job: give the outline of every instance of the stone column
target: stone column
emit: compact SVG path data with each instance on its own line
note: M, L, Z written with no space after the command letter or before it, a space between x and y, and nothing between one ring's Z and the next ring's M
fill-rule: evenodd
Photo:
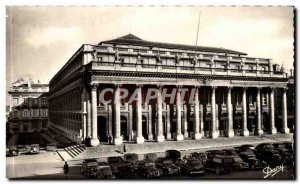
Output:
M188 129L187 125L188 127L187 118L187 107L184 103L183 107L184 109L183 113L184 111L183 119L184 117L183 122L183 127L184 125L183 129L183 132L184 138L188 138L188 134L187 127Z
M184 140L183 139L183 137L181 129L181 101L180 90L181 86L179 86L177 87L176 96L176 105L177 111L176 109L177 113L176 111L177 115L177 120L176 122L177 126L177 130L175 138L175 140L180 141Z
M87 113L87 109L86 94L86 90L87 89L83 88L82 99L81 97L82 103L82 135L81 140L84 141L86 137L86 128L87 120L86 122Z
M215 94L216 87L214 86L212 86L211 102L211 125L210 138L214 139L218 137L218 132L216 130L216 109Z
M204 105L200 104L200 131L201 137L204 136L204 118L203 120L204 116L203 106Z
M257 88L256 107L256 109L257 113L256 111L257 118L255 134L257 135L261 135L263 134L263 130L261 128L261 105L260 88Z
M87 103L87 121L86 134L86 138L91 138L91 126L92 128L91 119L92 114L91 111L91 103L89 98L88 96Z
M97 117L97 89L98 85L97 84L93 84L91 90L91 105L92 111L91 109L92 115L92 130L91 145L94 146L98 146L100 142L99 142L98 138L98 134Z
M286 94L287 88L283 88L282 104L282 128L281 132L284 133L289 133L290 131L288 127L287 126L287 103Z
M166 108L167 108L167 120L166 118L167 126L167 138L165 139L171 139L172 138L171 135L170 128L171 130L170 119L170 107L168 104Z
M137 144L140 144L144 142L144 138L142 134L142 85L137 85L137 98L136 115L137 131L136 140L135 140Z
M247 102L246 98L247 94L246 91L247 93L247 88L245 88L247 87L243 88L243 92L242 103L243 106L242 107L243 121L241 135L245 136L249 136L249 132L247 128Z
M114 120L115 124L114 129L114 137L113 142L115 145L119 145L123 143L123 138L122 138L120 133L121 129L120 114L120 89L121 85L119 84L117 84L115 89L114 98Z
M152 125L152 106L151 105L147 105L149 106L149 110L148 123L148 140L153 140Z
M161 94L162 90L162 86L158 86L157 103L157 118L156 139L157 142L162 142L166 139L165 138L163 134L163 130L162 113L162 99Z
M274 109L275 111L274 104L274 88L271 88L270 99L270 128L269 133L272 134L276 134L277 132L277 130L275 126L275 114Z
M227 114L228 126L227 137L232 137L234 136L233 125L233 115L232 104L231 95L232 87L228 87L227 100Z
M201 134L199 132L200 123L199 118L199 88L200 87L196 86L195 96L194 103L195 101L194 111L194 115L195 119L193 125L193 133L194 131L193 139L197 140L201 139Z

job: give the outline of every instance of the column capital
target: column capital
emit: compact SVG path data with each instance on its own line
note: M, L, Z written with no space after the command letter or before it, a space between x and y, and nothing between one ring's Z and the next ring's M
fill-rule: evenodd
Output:
M143 86L143 84L136 84L137 89L138 88L142 88Z
M228 92L232 92L231 91L233 88L233 86L228 86Z
M213 91L216 91L214 90L218 87L216 86L211 86Z
M199 85L194 85L194 88L198 89L202 86Z
M116 84L114 85L117 89L118 88L122 87L122 84Z
M177 85L176 88L181 89L183 86L184 85Z
M283 90L285 93L288 89L288 87L283 87Z
M96 91L98 86L98 84L97 83L93 83L92 85L91 83L91 89L92 91Z
M248 87L242 87L242 88L244 91L248 89Z
M161 84L157 84L157 87L160 91L163 87L163 85Z

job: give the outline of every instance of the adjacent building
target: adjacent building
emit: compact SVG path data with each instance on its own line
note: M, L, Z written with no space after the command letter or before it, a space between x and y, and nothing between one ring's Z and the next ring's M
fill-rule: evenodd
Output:
M39 131L47 128L48 122L48 108L47 93L49 89L48 84L41 84L40 82L34 83L34 81L30 79L29 80L25 80L21 78L17 80L17 81L13 83L11 88L8 92L10 96L9 112L7 124L9 132L13 133Z
M250 57L245 53L222 48L194 46L146 41L131 34L116 39L101 42L97 45L83 44L74 54L54 77L50 80L49 103L49 117L50 127L62 135L79 142L88 140L93 147L106 142L118 145L125 141L140 143L147 141L155 141L159 142L167 140L200 139L204 137L215 139L219 137L250 136L265 134L289 133L288 120L287 91L289 77L279 65L273 64L271 59ZM168 92L176 88L176 104L170 104L167 100L162 102L162 91L166 87ZM188 95L195 88L195 101L191 104L187 103L180 98L180 91L180 89L187 88ZM128 98L120 99L122 87L130 91L137 90L137 99L131 104ZM157 98L146 104L146 93L151 88L159 89ZM109 88L115 89L106 98L114 100L111 102L103 103L100 96L101 92Z

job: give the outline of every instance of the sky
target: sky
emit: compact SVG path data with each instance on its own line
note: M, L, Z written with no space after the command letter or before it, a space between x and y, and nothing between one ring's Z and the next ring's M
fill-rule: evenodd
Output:
M144 40L172 43L195 45L196 41L199 13L201 12L198 36L198 45L231 49L247 53L250 57L272 58L274 63L282 64L288 70L293 68L294 40L293 34L294 30L293 21L293 7L194 7L190 6L182 7L173 6L159 7L94 7L90 6L80 7L47 6L23 7L12 6L6 8L6 76L7 88L20 77L30 77L35 81L39 80L43 83L48 83L51 79L81 45L86 43L93 44L123 36L129 33L133 34Z

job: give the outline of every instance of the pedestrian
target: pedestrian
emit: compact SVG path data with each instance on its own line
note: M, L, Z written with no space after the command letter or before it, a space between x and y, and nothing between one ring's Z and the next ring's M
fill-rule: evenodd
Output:
M109 144L112 144L112 136L110 135L108 136L109 142Z
M126 152L126 146L127 145L123 144L123 152Z
M69 166L67 162L65 162L63 169L64 171L64 175L65 173L66 177L69 171Z

